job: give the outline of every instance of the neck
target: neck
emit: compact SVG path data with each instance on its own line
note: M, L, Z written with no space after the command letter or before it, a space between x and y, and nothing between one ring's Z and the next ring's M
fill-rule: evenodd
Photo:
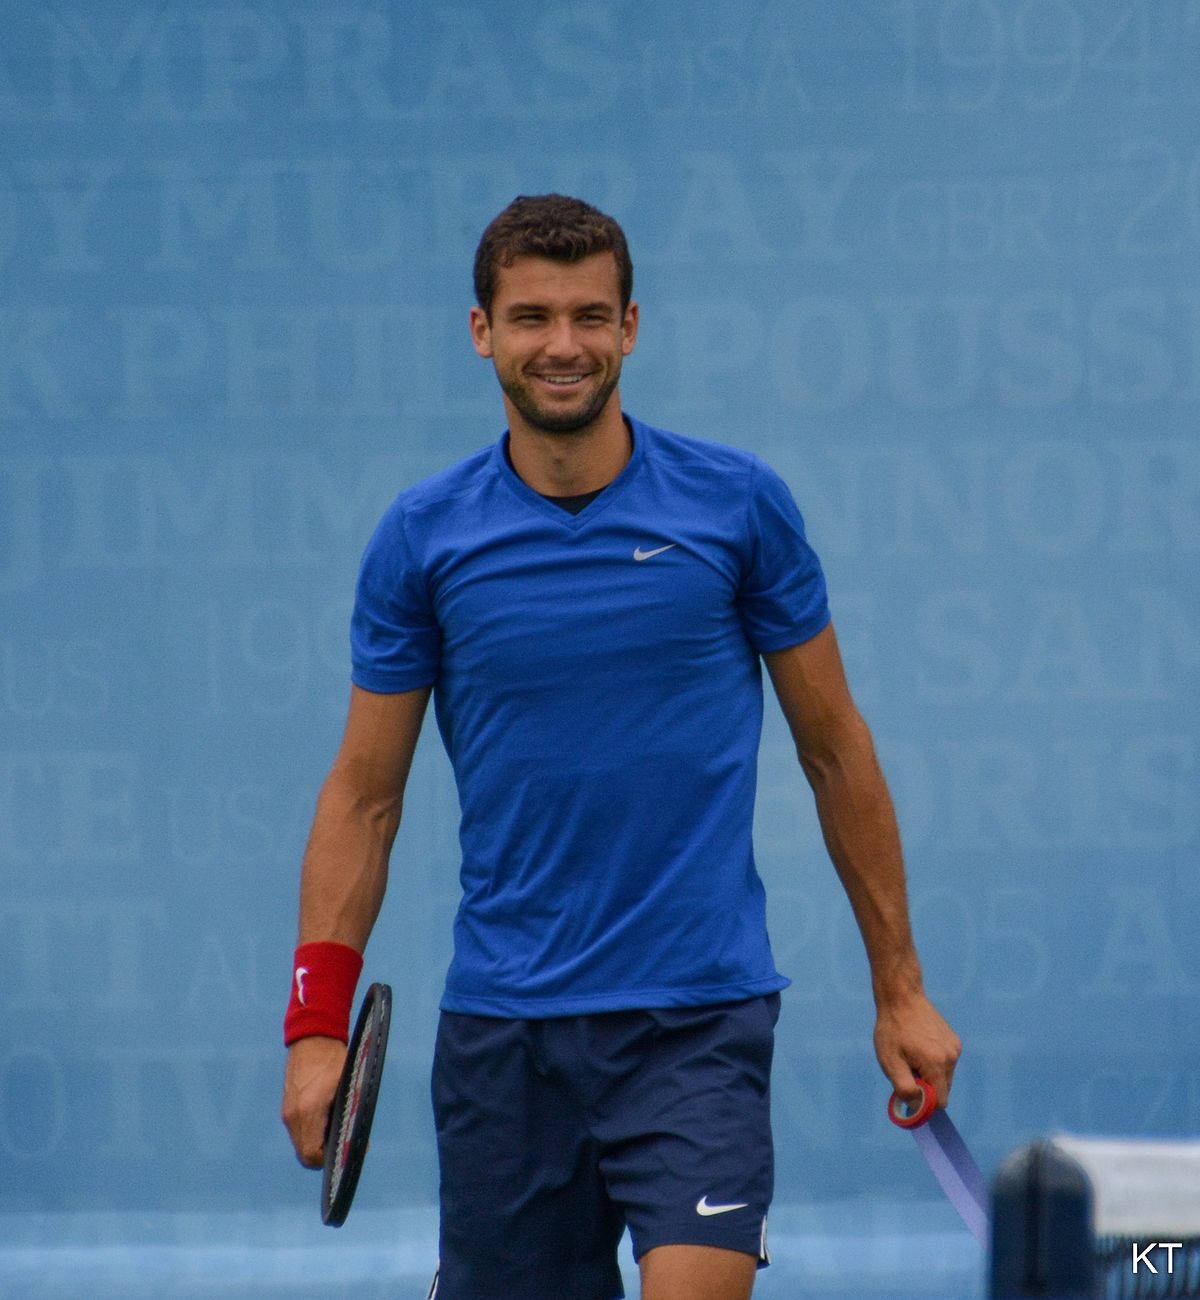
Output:
M505 399L509 423L509 454L514 470L525 483L539 493L554 496L574 496L601 489L617 477L628 461L632 451L631 437L621 413L619 399L615 390L601 414L589 425L570 433L548 433L528 424Z

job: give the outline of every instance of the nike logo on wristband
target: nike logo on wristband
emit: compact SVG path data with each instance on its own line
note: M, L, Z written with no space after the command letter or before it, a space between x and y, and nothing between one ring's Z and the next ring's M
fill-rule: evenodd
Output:
M707 1200L707 1194L696 1203L696 1212L700 1215L705 1217L729 1212L735 1210L748 1207L748 1203L724 1204L710 1205Z
M298 1000L301 1005L306 1005L306 1000L304 986L304 978L309 972L307 967L298 967L295 972L295 980Z

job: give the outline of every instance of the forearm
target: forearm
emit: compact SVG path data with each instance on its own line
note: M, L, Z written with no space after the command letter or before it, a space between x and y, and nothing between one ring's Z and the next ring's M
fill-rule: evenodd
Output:
M857 715L840 728L835 742L816 752L801 755L801 762L813 792L826 845L852 907L869 959L875 999L878 1005L923 992L922 974L911 934L902 852L894 808L865 723Z
M388 861L401 814L401 797L396 791L371 793L347 765L335 764L321 790L302 868L298 943L326 940L347 944L362 953L380 909L387 883Z
M826 843L854 912L869 958L877 1011L874 1039L877 1056L894 1089L908 1101L919 1096L915 1073L935 1085L940 1105L945 1104L962 1044L926 996L909 924L905 876L895 813L869 732L850 696L831 624L808 641L764 656L813 792Z

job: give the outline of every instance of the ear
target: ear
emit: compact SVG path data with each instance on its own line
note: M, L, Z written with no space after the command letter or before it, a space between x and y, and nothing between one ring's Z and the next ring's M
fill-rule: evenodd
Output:
M486 314L480 306L476 305L470 309L469 322L473 345L480 356L486 358L492 357L491 326Z
M622 354L626 356L631 354L635 345L639 321L639 311L637 302L631 300L626 309L621 323L622 341Z

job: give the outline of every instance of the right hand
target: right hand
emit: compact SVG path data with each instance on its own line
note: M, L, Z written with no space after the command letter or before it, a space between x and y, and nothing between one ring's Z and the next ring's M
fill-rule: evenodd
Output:
M347 1052L346 1045L334 1038L313 1036L299 1039L290 1046L285 1074L281 1117L287 1128L300 1163L309 1168L322 1168L324 1161L324 1141L328 1118Z
M962 1050L961 1040L923 993L879 1003L874 1037L877 1057L897 1096L912 1107L919 1107L923 1100L923 1092L915 1079L917 1074L935 1088L938 1107L946 1107L954 1071Z

